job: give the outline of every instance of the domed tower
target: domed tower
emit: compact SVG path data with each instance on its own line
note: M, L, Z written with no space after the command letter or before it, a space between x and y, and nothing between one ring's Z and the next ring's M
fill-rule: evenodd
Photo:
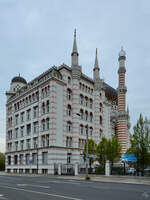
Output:
M117 133L118 139L122 149L121 148L121 153L125 153L128 147L128 126L127 128L128 122L128 114L126 110L126 95L127 89L125 83L125 76L126 70L125 66L126 54L122 47L121 50L119 53L119 57L118 59L119 63L118 76L119 74L118 92L118 114L117 129Z
M24 78L20 76L20 73L19 76L16 76L11 80L10 89L8 92L6 92L7 99L11 96L15 94L18 90L27 84L27 82Z

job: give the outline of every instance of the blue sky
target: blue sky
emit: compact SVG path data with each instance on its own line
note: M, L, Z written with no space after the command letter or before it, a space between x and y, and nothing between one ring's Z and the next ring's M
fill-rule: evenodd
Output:
M132 127L136 122L141 112L150 119L150 94L149 90L150 62L150 28L149 24L150 16L150 4L149 0L128 0L124 1L120 0L68 0L0 0L0 89L0 150L4 150L5 136L5 104L6 102L5 91L9 89L11 79L19 73L29 81L53 65L59 65L63 63L70 65L71 61L71 53L73 41L73 34L74 28L77 28L77 42L79 54L79 62L85 74L91 77L94 64L95 52L95 48L98 47L98 56L100 68L100 75L107 83L116 88L118 83L118 53L122 45L127 53L126 70L127 68L126 83L128 89L127 96L127 104L129 105Z

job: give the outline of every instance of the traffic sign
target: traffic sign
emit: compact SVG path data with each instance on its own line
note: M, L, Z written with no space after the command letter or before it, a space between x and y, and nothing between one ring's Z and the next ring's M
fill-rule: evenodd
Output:
M137 162L137 159L134 154L123 154L121 158L122 161L125 162Z
M91 158L96 159L98 157L96 155L92 154L88 154L88 158Z

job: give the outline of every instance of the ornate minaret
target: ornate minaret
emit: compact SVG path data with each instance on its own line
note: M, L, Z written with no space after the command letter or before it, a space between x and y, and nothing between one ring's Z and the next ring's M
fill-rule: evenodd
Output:
M100 93L102 93L101 88L100 73L99 75L100 70L98 62L97 47L96 49L96 53L94 66L93 71L94 88L93 99L94 103L93 101L94 114L93 118L94 128L94 139L97 141L99 141L100 132L100 128L102 131L102 124L100 124L100 116L103 117L99 110L100 103L102 103L102 98L100 97Z
M119 65L118 73L119 77L118 95L118 113L117 130L117 134L119 142L120 143L122 148L121 153L125 153L128 147L128 129L127 125L128 121L128 113L126 111L126 95L127 89L125 85L125 76L126 70L125 66L126 54L122 47L121 50L119 53L119 59L118 57Z
M72 126L73 144L73 148L78 148L79 130L79 116L77 115L80 111L79 98L79 85L81 74L81 66L79 66L78 62L78 58L79 54L77 49L76 38L76 29L74 32L74 36L73 49L71 54L72 60ZM72 153L72 158L75 163L78 159L78 156L79 152L74 150Z

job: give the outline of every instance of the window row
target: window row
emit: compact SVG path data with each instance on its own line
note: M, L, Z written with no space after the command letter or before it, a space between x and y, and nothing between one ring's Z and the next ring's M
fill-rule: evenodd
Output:
M50 112L50 104L48 99L47 101L42 103L42 108L41 106L42 110L42 114L45 114Z
M93 128L92 127L88 127L81 124L80 127L80 135L84 135L88 134L88 136L92 137L93 133Z
M26 121L30 121L29 120L37 118L39 114L39 111L38 106L34 106L32 111L31 108L26 111L20 113L20 115L18 114L15 115L15 125L17 125Z
M34 137L32 140L30 139L23 140L17 141L13 143L12 142L7 144L8 151L12 151L12 150L16 151L28 149L32 149L30 148L34 149L38 148L38 137ZM41 137L40 144L39 142L40 147L48 147L49 145L49 138L50 140L49 134L45 134L47 135L42 135Z
M33 94L28 96L25 98L24 98L18 102L14 104L14 110L16 111L29 105L32 103L33 103L39 100L39 92L38 91L34 93Z
M7 161L8 165L14 164L15 165L33 165L37 164L38 160L38 158L37 153L31 153L33 154L27 153L25 154L23 154L11 156L9 156L11 155L7 156ZM48 164L48 152L42 152L42 164Z
M88 107L92 109L93 105L93 100L88 98L87 95L85 98L81 93L80 96L79 102L80 104Z
M93 89L86 85L82 83L80 83L79 86L80 90L81 90L92 95L93 93Z
M50 86L49 85L43 88L42 89L41 93L41 97L44 98L48 96L49 96L50 92Z
M93 121L93 116L92 112L88 113L88 111L85 111L84 113L83 109L80 109L80 119L91 122Z

